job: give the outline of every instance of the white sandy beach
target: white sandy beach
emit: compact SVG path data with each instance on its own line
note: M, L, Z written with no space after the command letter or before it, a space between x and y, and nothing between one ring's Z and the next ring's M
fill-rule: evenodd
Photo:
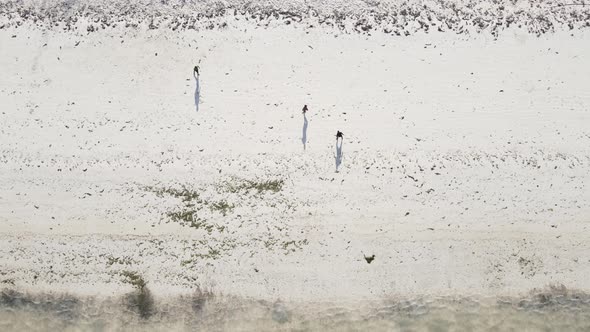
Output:
M398 36L378 31L350 33L330 26L255 22L237 18L227 20L222 28L187 30L112 27L93 32L40 28L29 22L0 29L0 276L1 286L25 292L64 292L81 295L117 296L133 289L120 274L127 270L142 276L156 296L183 295L203 286L221 294L273 301L360 301L392 296L514 296L554 284L590 293L590 186L590 35L588 30L560 28L538 35L517 27L504 28L496 37L488 31L464 33L430 31ZM344 132L341 165L336 173L335 131ZM199 64L200 104L195 110L195 78L190 70ZM306 130L300 108L308 104ZM376 256L369 265L364 257Z

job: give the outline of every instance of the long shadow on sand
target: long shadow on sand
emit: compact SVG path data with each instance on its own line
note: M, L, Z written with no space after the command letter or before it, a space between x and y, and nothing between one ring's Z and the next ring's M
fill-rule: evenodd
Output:
M306 149L307 137L308 120L307 119L305 113L304 115L304 119L302 135L302 142L304 150Z
M340 140L340 145L338 140L337 138L336 143L336 152L335 156L336 172L339 172L339 167L341 166L343 155L342 148L343 144L343 140Z
M196 82L196 86L194 95L195 101L195 107L197 112L199 111L200 95L200 88L199 75L195 72L193 72L193 76L194 76Z

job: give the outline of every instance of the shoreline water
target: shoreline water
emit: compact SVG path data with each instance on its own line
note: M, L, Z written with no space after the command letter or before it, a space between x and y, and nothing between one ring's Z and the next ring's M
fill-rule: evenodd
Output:
M306 302L302 305L278 300L270 302L219 296L206 291L197 291L182 297L164 300L155 298L146 290L132 291L119 298L79 298L70 296L38 295L33 297L13 292L3 291L0 298L0 320L4 331L33 330L108 330L117 329L151 331L163 330L176 331L198 328L209 330L289 330L298 329L309 330L324 329L336 331L366 329L381 331L394 329L415 330L468 330L495 329L504 330L515 329L534 330L547 328L573 331L587 329L590 323L590 298L587 294L572 292L561 286L533 292L528 297L514 298L424 298L408 299L396 298L350 303Z

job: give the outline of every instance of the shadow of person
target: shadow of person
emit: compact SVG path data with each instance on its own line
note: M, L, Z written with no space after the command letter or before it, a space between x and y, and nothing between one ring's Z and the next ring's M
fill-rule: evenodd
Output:
M305 114L303 115L304 119L302 135L302 141L304 150L306 149L307 135L308 121Z
M195 77L196 84L194 96L195 102L195 107L197 112L199 111L200 95L200 89L199 74L197 70L194 70L193 73L194 79Z
M336 172L337 173L339 172L339 168L341 165L343 157L342 147L343 143L343 139L340 140L340 145L338 138L336 141L336 152L335 156Z

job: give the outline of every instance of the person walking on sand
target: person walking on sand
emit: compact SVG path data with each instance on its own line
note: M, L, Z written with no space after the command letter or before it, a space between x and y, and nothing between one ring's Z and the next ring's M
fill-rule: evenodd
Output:
M307 135L308 121L306 115L307 109L307 105L304 105L302 112L303 114L304 121L303 123L302 140L304 151L306 148L307 139Z
M340 172L339 171L339 167L341 166L343 157L342 149L343 143L343 133L339 131L337 131L336 138L336 150L335 159L336 173ZM340 142L337 140L340 139Z
M199 111L200 97L200 90L199 71L199 66L197 65L198 66L194 66L193 73L196 83L195 92L194 94L195 108L197 112Z

